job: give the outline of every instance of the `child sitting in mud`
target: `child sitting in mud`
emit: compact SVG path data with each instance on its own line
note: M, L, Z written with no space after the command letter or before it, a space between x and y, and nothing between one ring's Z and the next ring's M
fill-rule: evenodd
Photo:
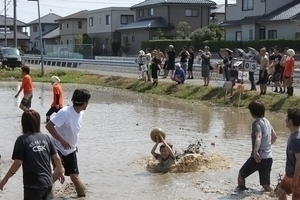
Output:
M153 147L151 153L159 162L161 167L169 167L174 164L175 164L175 153L172 148L172 145L167 143L161 135L159 134L160 135L156 137L156 143ZM156 150L159 143L163 142L161 143L163 143L160 147L160 154L158 154L154 151Z

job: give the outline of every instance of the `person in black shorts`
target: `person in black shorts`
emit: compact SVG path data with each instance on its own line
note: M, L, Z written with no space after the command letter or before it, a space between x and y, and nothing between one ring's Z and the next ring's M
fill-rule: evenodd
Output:
M167 77L169 73L170 69L171 71L171 77L173 76L175 68L175 63L176 53L172 44L171 46L170 44L169 49L169 50L167 54L168 56L168 63L166 72L165 77Z
M267 49L263 48L260 50L261 60L260 65L259 78L258 82L260 86L260 92L261 95L265 95L267 90L268 74L267 69L268 63L269 65L269 60L267 55L266 54L266 50Z
M279 47L275 46L274 49L274 54L272 54L269 58L271 65L269 66L274 68L273 79L272 81L275 83L275 88L274 92L278 92L282 93L283 92L281 82L280 84L281 76L281 67L280 62L282 58L281 54L278 52L280 51ZM278 86L280 90L279 92L278 90Z
M190 55L188 61L188 70L187 68L188 74L188 78L186 79L194 79L193 74L193 67L195 56L194 52L194 48L195 47L191 46L189 48L189 53Z
M41 117L37 111L29 109L22 114L21 122L23 134L18 137L15 143L12 158L14 161L4 178L0 183L0 190L3 190L4 185L8 182L8 179L12 177L22 165L23 172L24 200L48 200L50 195L53 183L50 160L52 159L56 166L57 166L54 172L54 176L60 179L61 183L65 181L64 174L64 170L59 156L54 145L49 136L40 132Z
M151 74L152 73L153 85L155 88L158 84L158 72L160 68L159 65L158 52L159 51L155 50L153 51L151 68L152 70Z

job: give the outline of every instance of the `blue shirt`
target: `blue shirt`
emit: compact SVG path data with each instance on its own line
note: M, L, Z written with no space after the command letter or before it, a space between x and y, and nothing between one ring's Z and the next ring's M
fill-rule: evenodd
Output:
M181 77L179 78L182 79L184 82L185 78L185 73L183 69L181 68L179 68L175 70L175 76Z
M285 167L286 174L292 177L294 175L295 171L296 159L295 154L299 154L300 152L300 132L298 131L296 132L291 134L289 138L287 143L286 156L286 169Z

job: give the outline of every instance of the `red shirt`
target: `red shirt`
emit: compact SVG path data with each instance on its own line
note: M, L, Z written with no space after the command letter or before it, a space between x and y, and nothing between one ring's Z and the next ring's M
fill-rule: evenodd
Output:
M23 76L22 83L24 95L26 95L32 93L33 89L32 79L29 74L25 74L27 75Z

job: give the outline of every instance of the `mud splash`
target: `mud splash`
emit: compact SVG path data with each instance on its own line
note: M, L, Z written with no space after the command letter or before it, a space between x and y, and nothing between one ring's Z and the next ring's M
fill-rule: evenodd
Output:
M193 172L200 171L204 172L208 170L213 170L226 169L230 168L229 162L222 156L222 155L214 153L216 154L207 155L203 154L187 154L183 156L177 161L176 160L176 164L168 168L164 168L160 166L158 162L153 158L149 159L148 161L147 168L150 172L159 173L163 172L180 173Z

